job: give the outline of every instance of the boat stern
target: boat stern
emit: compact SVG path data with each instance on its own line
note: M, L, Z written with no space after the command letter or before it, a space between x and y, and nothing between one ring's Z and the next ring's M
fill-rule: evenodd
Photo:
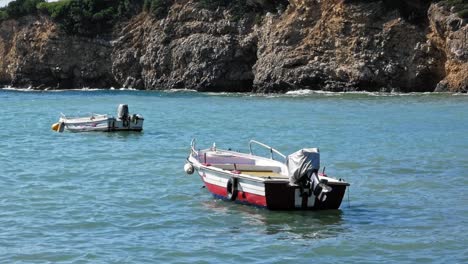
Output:
M265 193L267 208L271 210L320 210L339 209L346 191L346 187L350 185L344 182L336 185L329 184L330 190L322 197L314 195L313 191L310 189L304 189L299 186L290 185L289 183L275 182L265 182Z

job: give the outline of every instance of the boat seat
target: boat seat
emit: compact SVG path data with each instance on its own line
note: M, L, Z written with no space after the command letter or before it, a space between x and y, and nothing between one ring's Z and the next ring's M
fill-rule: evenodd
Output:
M277 178L280 177L287 178L287 177L278 173L270 171L247 171L243 170L242 172L241 170L241 174L244 174L258 177L267 178L273 177Z
M200 157L199 159L201 162L213 164L240 164L246 164L253 165L255 164L255 160L241 157L232 157L214 156L208 155L205 161L205 157Z
M281 171L281 168L277 166L254 165L246 164L234 164L237 165L231 164L211 164L211 166L226 170L234 170L236 169L240 171L261 172L263 172L276 173Z

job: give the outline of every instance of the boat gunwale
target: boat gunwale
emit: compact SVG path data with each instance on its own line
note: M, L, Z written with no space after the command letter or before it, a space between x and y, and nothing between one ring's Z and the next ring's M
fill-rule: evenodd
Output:
M82 124L90 123L103 122L107 122L115 119L114 117L106 115L101 115L103 116L99 116L81 117L61 117L59 120L59 122L63 122L67 124L77 124L84 123Z
M195 162L190 162L193 164L198 163L198 169L212 171L229 175L232 177L243 178L265 183L272 182L276 183L281 182L286 182L290 183L289 176L283 175L282 176L266 177L255 176L240 172L239 174L233 172L229 170L222 169L212 165L205 165L196 158L193 154L198 155L202 153L211 152L218 152L225 153L229 154L233 156L242 157L248 158L256 160L261 160L270 162L272 161L280 164L287 167L285 163L280 161L265 157L259 156L249 153L245 153L233 151L229 150L219 149L214 150L209 148L195 152L191 152L189 156L189 162L192 157ZM328 180L328 185L343 186L350 186L349 182L325 175L318 174L319 178L322 179Z
M198 168L199 170L203 171L203 170L207 171L211 171L231 176L236 178L252 180L258 182L289 182L289 179L284 176L285 177L270 178L255 176L243 173L238 174L228 170L226 170L212 166L202 165L204 164L199 163ZM198 165L194 164L195 168L196 167Z
M263 160L263 161L279 163L283 166L287 165L283 162L269 158L256 155L249 153L236 152L236 151L220 149L213 150L209 148L207 149L200 150L196 153L199 155L200 153L213 152L219 152L231 154L233 156L243 157L256 160Z

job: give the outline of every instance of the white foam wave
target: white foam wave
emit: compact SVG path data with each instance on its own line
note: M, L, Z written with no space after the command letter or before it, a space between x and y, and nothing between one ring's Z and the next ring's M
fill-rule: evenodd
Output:
M307 95L321 92L322 91L317 91L306 89L302 89L304 90L298 90L290 91L286 92L286 95Z
M197 90L191 89L169 89L167 90L164 91L170 93L187 92L198 92Z
M336 96L351 95L360 95L371 96L382 97L405 96L424 96L443 95L447 95L451 93L426 92L421 93L419 92L401 93L403 92L381 92L359 91L333 92L329 91L315 90L309 90L305 89L307 90L302 90L290 91L284 94L287 96L294 96L294 97L314 95ZM455 95L457 94L452 94Z
M18 91L27 92L38 91L31 88L32 87L24 88L17 88L9 86L5 87L0 89L2 90L13 91Z
M87 92L102 91L106 91L110 90L115 91L137 91L137 89L133 88L117 88L117 89L113 87L107 88L92 88L86 87L82 88L64 89L48 89L50 88L42 89L33 89L32 87L24 88L20 88L8 86L5 87L1 88L0 89L1 90L13 91L30 92L40 92L44 91L51 92L56 92L77 91L83 91Z
M318 90L314 90L304 89L302 90L298 90L290 91L285 93L286 96L302 96L315 95L336 96L340 96L348 94L366 95L377 96L375 95L385 94L389 94L387 93L372 92L364 91L349 91L345 92L341 91L342 92L337 92Z
M271 93L267 94L259 93L250 93L228 92L202 92L203 94L211 96L236 96L259 97L271 98L290 97L304 97L316 95L329 96L360 95L381 97L404 96L428 96L441 95L464 96L468 96L468 93L458 93L436 92L425 92L421 93L415 92L406 93L394 92L378 92L358 91L336 92L317 90L304 89L300 90L289 91L283 94L279 93ZM96 91L139 91L138 89L132 88L117 88L113 87L107 88L90 88L88 87L76 89L46 89L42 90L34 89L31 87L23 88L6 86L0 89L0 90L26 92L43 92L41 91L54 92L79 91L93 92ZM161 90L157 92L176 93L182 93L187 92L194 93L198 93L198 91L193 89L170 89L166 90Z

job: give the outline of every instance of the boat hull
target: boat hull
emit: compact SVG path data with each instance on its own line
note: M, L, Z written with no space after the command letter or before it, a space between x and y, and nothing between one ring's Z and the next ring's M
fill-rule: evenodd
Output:
M282 180L258 180L228 172L222 172L208 168L210 167L198 168L198 173L208 190L217 198L233 201L237 203L246 204L262 207L272 210L313 210L336 209L340 207L347 185L343 184L329 184L332 189L328 194L326 201L321 201L313 195L303 195L299 186L291 186L288 181ZM230 191L228 185L230 179L236 179L236 192L234 200L232 196L232 186Z
M59 125L61 122L61 126L63 126L63 130L67 130L71 132L103 132L126 131L142 131L144 119L139 119L132 121L128 121L116 119L112 117L107 118L83 120L81 117L79 120L67 119L63 119L59 120Z
M310 196L306 195L301 196L300 188L297 186L292 186L287 183L265 183L266 193L266 201L269 209L276 210L315 210L338 209L340 206L346 190L346 185L329 185L332 187L332 191L328 193L326 201L321 201L313 195Z

